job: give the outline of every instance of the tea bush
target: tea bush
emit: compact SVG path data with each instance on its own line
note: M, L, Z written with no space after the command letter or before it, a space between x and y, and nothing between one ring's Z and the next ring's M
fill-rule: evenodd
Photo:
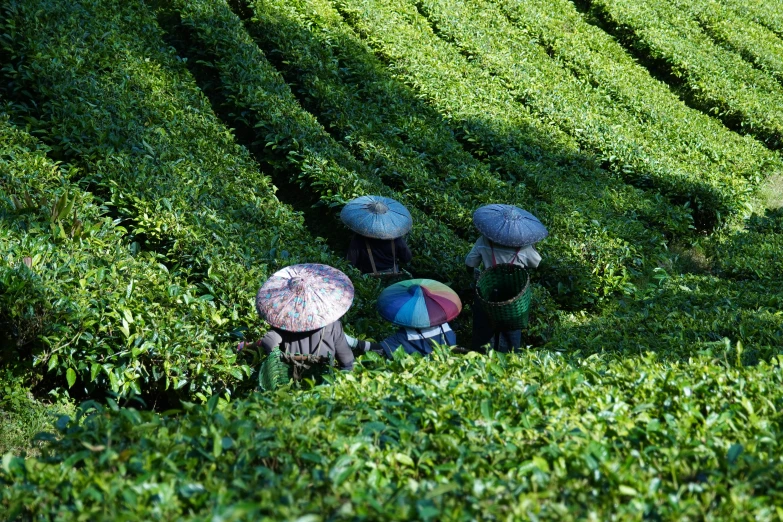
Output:
M493 4L484 1L456 2L436 0L415 0L414 4L428 20L434 31L502 80L511 94L525 104L538 119L552 122L574 137L587 150L595 151L608 165L610 169L629 182L644 187L654 187L662 194L682 203L687 201L700 218L696 221L713 222L720 216L728 217L744 210L753 187L735 171L703 156L697 151L670 140L667 131L638 120L621 106L614 104L601 89L575 77L548 56L544 48L531 44L528 33L517 29ZM749 176L758 181L759 172L751 172Z
M589 4L591 13L630 47L635 49L680 82L689 101L705 112L716 115L730 127L757 137L773 148L780 148L783 125L783 87L769 74L754 67L735 52L724 49L710 40L695 21L680 9L665 2L643 4L621 0L591 0Z
M783 43L774 32L755 22L745 19L730 9L713 2L698 1L690 3L677 2L673 4L687 12L713 40L727 46L739 54L747 61L774 77L779 82L783 82Z
M4 120L0 122L0 166L4 174L0 186L0 249L4 253L0 270L0 305L3 336L11 346L4 347L3 360L11 362L19 358L30 359L45 373L48 369L50 387L72 388L78 382L78 389L155 394L157 387L179 389L190 381L195 392L229 379L241 378L243 370L236 366L236 356L228 350L215 349L213 328L216 311L203 290L188 282L181 271L167 268L164 257L151 252L134 252L127 237L127 230L112 220L94 198L71 180L79 173L51 162L46 155L46 149L28 134L18 130Z
M320 261L351 270L305 230L301 218L276 198L273 185L214 115L208 103L171 50L162 45L161 33L151 12L142 6L118 6L90 0L83 2L18 2L7 7L5 47L14 56L9 93L21 97L32 90L40 102L13 109L53 150L79 169L78 181L100 194L105 211L93 206L92 214L111 212L124 227L112 230L108 216L96 231L112 235L99 249L77 256L65 249L54 249L43 235L27 234L21 240L36 243L35 249L50 249L61 263L48 276L63 282L66 273L83 274L72 280L76 287L102 291L101 299L90 299L88 294L71 304L72 294L60 297L68 314L52 321L61 332L47 338L42 363L63 375L70 368L83 383L99 382L104 371L113 392L140 391L138 379L145 378L145 391L159 387L202 397L231 388L250 374L250 366L238 364L234 350L237 332L260 334L252 296L271 271L299 260ZM377 283L359 281L357 305L377 292ZM25 266L7 274L11 283L27 289ZM33 302L48 303L59 296L43 290ZM151 354L154 365L141 364L139 354ZM96 337L99 326L109 331L110 339ZM145 271L137 268L139 257L149 264ZM167 310L162 316L151 315L158 306ZM32 254L34 270L41 261Z
M622 108L644 127L647 132L654 132L661 150L666 150L675 157L684 153L695 166L703 162L703 168L709 170L715 169L741 176L755 183L780 169L780 160L755 139L731 132L718 120L688 106L673 91L671 86L659 80L623 48L616 39L588 21L572 2L565 0L496 0L495 4L523 33L531 35L540 46L560 64L571 71L576 78L595 86L614 105Z
M783 37L783 15L777 2L767 2L760 0L725 0L720 2L745 19L754 22L767 28L780 37Z
M340 375L332 386L295 390L291 388L226 403L214 397L205 405L184 404L185 411L156 414L114 404L84 403L73 420L62 416L55 432L38 437L46 442L41 459L27 461L7 454L0 469L0 502L10 515L48 519L195 520L218 517L222 520L335 520L453 520L534 518L544 520L651 518L673 519L722 518L742 513L749 519L773 520L782 501L781 425L776 419L783 404L780 358L749 368L724 363L721 348L680 363L666 363L649 354L620 359L605 354L580 361L534 351L511 357L472 354L459 360L441 351L430 362L412 358L369 363L352 374Z

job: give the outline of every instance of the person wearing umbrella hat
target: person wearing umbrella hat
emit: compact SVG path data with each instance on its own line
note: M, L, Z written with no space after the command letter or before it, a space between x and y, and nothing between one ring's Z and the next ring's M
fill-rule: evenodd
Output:
M392 353L401 347L408 354L418 353L424 356L432 353L434 344L456 346L456 336L447 322L457 317L463 307L457 294L450 287L431 279L414 279L396 283L386 288L379 296L377 305L380 315L385 319L400 327L397 332L378 343L371 343L370 349L388 358L392 358Z
M333 356L340 370L352 370L354 363L352 346L359 342L345 335L340 319L351 306L354 294L354 288L349 278L341 271L329 266L320 264L300 264L287 267L273 274L258 291L256 305L259 315L268 322L271 328L263 338L254 344L262 347L268 355L277 346L284 354L310 356ZM365 351L369 348L369 342L364 345L360 350ZM240 343L238 350L248 345Z
M395 200L379 196L363 196L350 201L341 212L341 219L354 233L345 258L364 274L382 275L399 273L399 262L408 263L412 258L412 254L403 237L412 227L412 217L405 207Z
M474 224L482 235L476 242L465 260L467 271L478 276L478 268L481 264L486 268L504 263L520 265L526 268L537 268L542 258L533 245L548 236L547 228L532 214L513 205L491 204L479 208L473 215ZM473 305L474 319L472 345L474 351L492 342L494 334L499 334L498 351L509 351L517 349L521 346L521 330L493 332L486 315L478 302Z

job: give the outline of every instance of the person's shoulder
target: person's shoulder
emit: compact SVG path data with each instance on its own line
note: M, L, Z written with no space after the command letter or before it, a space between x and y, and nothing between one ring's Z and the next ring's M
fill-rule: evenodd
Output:
M261 340L261 344L265 349L270 350L276 346L278 346L282 343L283 339L282 335L274 329L270 329L266 333Z
M485 245L483 236L480 236L474 243L471 251L474 252L480 248L484 247Z
M332 331L334 330L341 331L343 330L341 321L342 320L338 319L331 323L330 323L323 327L324 332L325 331Z
M323 327L323 334L325 338L335 337L339 336L344 335L344 330L341 322L339 319Z
M275 328L270 328L267 332L264 337L266 338L275 339L282 339L282 333L280 332Z

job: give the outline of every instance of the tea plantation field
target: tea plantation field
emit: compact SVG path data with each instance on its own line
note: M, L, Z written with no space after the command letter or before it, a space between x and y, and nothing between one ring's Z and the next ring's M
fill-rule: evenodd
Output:
M783 520L783 3L776 0L86 0L0 0L0 520L641 520ZM467 305L453 325L462 344L470 340L471 280L462 266L477 233L470 219L476 207L494 202L515 204L538 215L551 233L538 247L544 259L533 275L533 312L521 354L436 352L431 358L361 356L354 371L259 392L257 351L235 352L238 340L260 338L266 328L254 310L255 291L272 272L296 262L319 262L339 267L355 282L356 298L343 323L353 336L378 340L393 330L374 310L381 283L363 277L342 259L350 235L338 218L343 203L366 193L385 195L406 204L413 216L411 273L449 283Z

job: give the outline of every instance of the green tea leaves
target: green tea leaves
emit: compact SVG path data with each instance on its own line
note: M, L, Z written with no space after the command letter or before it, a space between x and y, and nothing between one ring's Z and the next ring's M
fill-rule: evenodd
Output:
M68 385L69 388L73 387L76 381L77 377L76 373L73 368L68 368L66 371L66 377Z
M729 465L732 466L737 462L737 460L743 452L744 448L742 444L736 443L732 444L727 453L726 459Z

